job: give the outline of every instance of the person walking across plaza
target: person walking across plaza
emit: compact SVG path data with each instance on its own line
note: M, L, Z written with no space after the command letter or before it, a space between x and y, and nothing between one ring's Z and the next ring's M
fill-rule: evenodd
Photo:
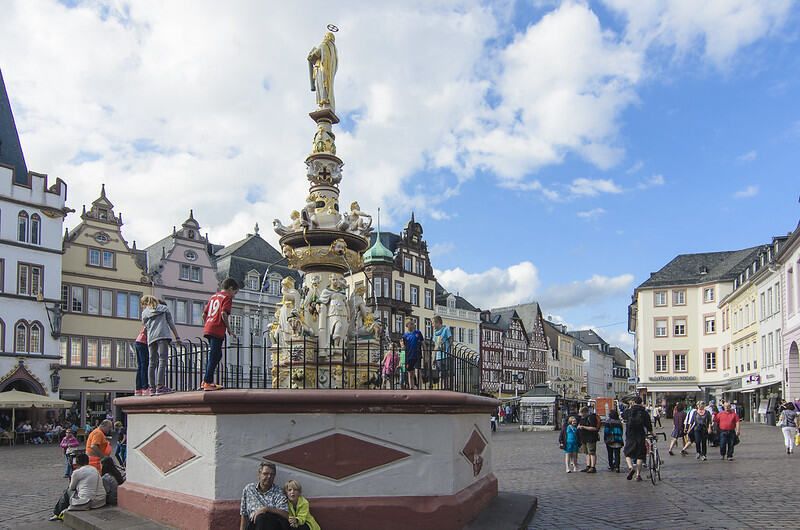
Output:
M685 442L685 425L686 413L684 410L684 404L681 402L677 402L673 410L673 429L671 435L672 439L668 451L668 455L674 455L673 448L678 444L681 448L680 452L683 455L689 454L683 449Z
M406 353L406 370L408 374L408 387L412 390L418 389L421 385L421 377L420 373L424 338L422 334L416 327L415 321L410 318L406 320L405 327L406 331L403 335L402 339Z
M235 279L227 278L222 282L221 290L210 297L204 308L202 316L204 323L203 333L209 344L209 351L202 383L200 388L205 391L213 391L222 389L222 386L214 383L214 374L222 357L222 347L225 340L226 334L233 335L229 322L229 316L231 312L233 299L239 291L239 286Z
M653 411L653 422L654 428L657 427L661 428L662 426L661 421L662 411L662 406L657 404L654 408Z
M623 426L618 414L617 410L611 410L608 414L604 427L604 441L606 445L608 457L608 466L610 471L620 472L620 457L621 449L624 445L623 430Z
M731 404L726 404L724 410L718 413L713 419L714 424L718 427L720 453L723 460L727 458L728 461L733 461L734 448L736 441L740 434L740 421L738 416L732 409Z
M72 456L71 449L79 446L81 444L74 435L73 431L71 429L67 429L64 436L60 442L60 446L63 450L66 464L64 478L71 478L72 472Z
M172 334L177 342L181 339L173 320L171 313L166 305L153 296L147 295L142 298L142 321L146 328L148 342L149 354L148 381L151 395L169 394L175 391L166 386L166 376L167 360Z
M570 416L563 426L559 438L559 445L565 454L565 463L566 473L577 472L577 465L578 452L580 444L578 433L578 420L575 416Z
M789 401L784 404L778 420L778 425L781 429L784 439L787 454L792 454L795 446L795 435L798 431L798 427L800 427L800 417L793 402Z
M590 408L585 406L580 409L581 418L578 427L581 446L581 451L586 454L586 467L580 472L592 473L596 473L596 462L597 458L596 451L597 443L599 439L599 430L601 426L601 422L599 416L589 409Z
M691 416L689 429L693 434L696 450L696 459L705 461L707 458L707 447L708 437L711 432L712 417L710 412L706 409L703 401L697 402L697 408Z
M631 481L635 476L637 481L642 481L641 474L641 470L646 454L646 437L652 433L653 429L650 414L642 405L643 400L640 396L636 396L633 403L626 412L626 419L625 444L623 450L629 470L626 479Z

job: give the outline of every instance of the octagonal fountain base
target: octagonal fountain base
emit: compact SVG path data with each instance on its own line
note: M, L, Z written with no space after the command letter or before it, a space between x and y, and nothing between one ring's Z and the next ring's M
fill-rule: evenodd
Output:
M266 389L183 393L147 398L128 397L115 400L128 415L128 440L127 481L119 490L120 507L155 521L180 528L239 528L239 502L244 485L256 480L257 464L265 459L277 464L279 485L292 478L300 482L320 525L327 530L422 529L460 529L472 519L497 495L497 481L493 473L488 416L498 403L492 399L445 391L270 390Z

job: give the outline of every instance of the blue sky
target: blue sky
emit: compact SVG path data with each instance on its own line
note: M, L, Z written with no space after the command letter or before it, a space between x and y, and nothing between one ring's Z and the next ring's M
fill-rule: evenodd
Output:
M800 147L800 9L797 3L735 0L640 2L636 0L572 1L413 1L396 4L345 2L292 5L276 2L164 4L72 0L68 2L7 2L0 25L0 59L30 169L65 178L70 187L70 206L77 209L96 198L102 181L126 220L126 236L142 246L162 238L185 219L190 208L215 242L229 243L242 238L258 221L268 239L271 220L299 207L306 186L303 163L313 132L305 55L318 42L327 23L336 22L340 60L335 95L342 123L337 135L338 152L345 161L342 201L357 199L368 212L382 208L384 227L399 231L413 209L424 226L440 281L482 307L539 299L545 311L576 327L595 326L612 342L630 345L624 323L632 289L677 254L748 247L793 229L800 217L798 167Z

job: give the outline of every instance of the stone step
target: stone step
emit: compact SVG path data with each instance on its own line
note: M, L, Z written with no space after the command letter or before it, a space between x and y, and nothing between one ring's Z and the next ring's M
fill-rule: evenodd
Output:
M78 530L170 530L171 527L165 526L147 519L142 518L116 507L109 506L87 511L66 511L63 522L66 527Z
M488 506L477 517L462 530L496 530L500 529L517 530L526 530L535 514L538 504L538 498L535 496L517 493L500 491Z

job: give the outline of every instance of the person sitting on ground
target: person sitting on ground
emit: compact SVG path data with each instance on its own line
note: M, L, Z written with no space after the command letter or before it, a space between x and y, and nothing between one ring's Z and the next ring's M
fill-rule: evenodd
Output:
M89 457L85 454L79 454L76 458L77 467L72 474L69 487L64 492L54 508L50 521L63 520L64 513L68 510L74 511L100 508L106 504L106 492L100 475L96 469L89 465Z
M276 468L274 464L269 462L260 462L258 469L258 482L246 485L243 491L240 507L240 530L289 530L288 500L282 489L274 483L276 475Z
M289 516L288 520L291 528L299 530L321 530L319 525L310 513L310 506L308 500L302 496L302 488L298 481L294 480L289 480L284 487L284 491L288 499Z
M113 458L109 457L104 457L101 461L101 471L103 485L106 493L106 503L110 505L117 505L117 492L118 486L124 483L124 478L115 464Z

